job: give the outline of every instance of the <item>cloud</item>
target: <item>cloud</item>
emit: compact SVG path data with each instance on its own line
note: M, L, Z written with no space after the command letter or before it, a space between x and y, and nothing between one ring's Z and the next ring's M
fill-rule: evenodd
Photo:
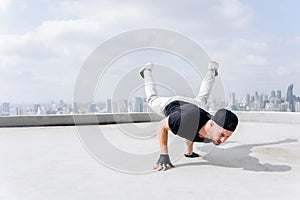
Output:
M45 53L51 55L51 49L54 54L62 53L62 55L82 49L85 46L90 48L98 43L102 40L124 31L144 27L159 26L169 28L176 30L187 30L186 33L193 29L195 34L207 32L207 35L213 35L217 32L223 36L225 28L221 31L217 31L222 24L226 24L227 27L231 24L242 24L236 21L242 19L245 8L237 1L228 1L227 5L223 0L220 6L217 0L210 4L211 1L192 1L191 3L173 2L174 6L170 7L171 1L163 2L158 5L153 3L136 1L125 1L121 3L118 1L112 1L106 2L100 1L60 1L52 6L50 10L65 19L48 19L44 21L37 27L22 35L15 35L1 36L0 42L1 44L0 51L14 52L19 55L25 54L31 51L37 53L36 58L39 58L39 53L44 51L41 49L48 49ZM169 12L164 11L169 8ZM218 26L211 25L216 23ZM192 6L195 2L195 7Z
M286 76L290 75L292 71L288 67L284 66L281 66L277 67L275 71L277 76L285 77Z
M0 12L3 11L7 10L12 2L11 0L1 0L0 3Z
M203 46L212 59L219 61L221 67L220 71L225 84L231 91L240 90L250 90L244 88L251 88L251 79L262 79L267 82L271 80L264 76L262 70L270 71L287 78L287 68L298 69L297 54L299 50L299 36L289 40L284 38L280 42L276 36L267 34L255 27L253 23L254 12L252 8L237 0L222 1L218 0L190 1L140 1L136 0L128 1L98 1L94 0L82 1L64 0L60 1L49 2L48 10L50 14L43 19L41 23L32 27L21 34L0 35L0 76L7 85L19 85L22 94L22 87L29 86L34 88L40 82L44 87L53 88L48 91L54 91L61 86L68 87L68 92L61 90L57 91L57 96L62 95L71 97L74 82L81 65L94 48L106 40L117 34L134 29L146 27L158 27L170 29L183 33ZM7 9L11 2L7 0L0 2L0 10ZM12 78L14 73L16 79ZM276 68L273 66L282 66Z
M251 9L244 5L240 2L236 0L232 0L228 1L221 1L219 5L220 5L218 9L220 14L219 19L225 19L232 22L231 25L232 27L241 28L248 26L249 22L251 21L252 13Z

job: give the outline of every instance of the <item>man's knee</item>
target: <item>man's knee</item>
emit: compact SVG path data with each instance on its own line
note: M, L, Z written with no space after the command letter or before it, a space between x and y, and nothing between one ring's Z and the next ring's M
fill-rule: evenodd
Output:
M196 99L200 104L201 106L205 106L207 103L207 98L203 97L196 97Z
M153 102L157 97L156 95L153 95L149 97L145 100L147 101L148 105L151 105Z

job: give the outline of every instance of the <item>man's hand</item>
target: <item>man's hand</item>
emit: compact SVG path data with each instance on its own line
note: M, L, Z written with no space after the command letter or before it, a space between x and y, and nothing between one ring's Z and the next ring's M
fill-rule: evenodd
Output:
M171 162L168 154L160 154L160 156L157 162L157 165L155 166L154 167L155 170L160 171L162 170L163 171L167 170L168 167L174 167L174 166Z

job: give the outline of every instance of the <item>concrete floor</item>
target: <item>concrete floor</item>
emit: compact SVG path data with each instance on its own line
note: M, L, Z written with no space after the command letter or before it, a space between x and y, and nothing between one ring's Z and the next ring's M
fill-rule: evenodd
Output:
M151 170L152 166L148 165L149 159L155 156L151 164L157 160L157 145L155 135L156 123L127 124L117 125L71 127L0 128L0 200L30 200L53 199L57 200L108 199L260 199L300 199L298 189L300 182L300 125L242 122L230 140L221 146L216 147L210 144L197 144L194 151L202 153L203 157L196 159L188 159L174 155L183 152L184 147L173 145L177 150L176 152L171 149L170 155L176 167L164 172L155 172ZM93 151L77 133L90 136L95 128L100 129L105 137L115 148L131 154L136 154L148 156L148 160L141 162L135 157L128 160L120 154L112 152L102 152L112 158L103 165ZM140 171L141 163L146 163L147 169L144 173ZM171 144L179 138L170 135ZM95 144L101 146L102 142L96 140ZM90 155L86 150L90 151Z

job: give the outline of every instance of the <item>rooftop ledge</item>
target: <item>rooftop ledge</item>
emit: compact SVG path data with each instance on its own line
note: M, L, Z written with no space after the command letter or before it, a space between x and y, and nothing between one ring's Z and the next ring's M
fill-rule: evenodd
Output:
M162 119L162 117L154 113L103 113L99 114L89 114L67 115L51 115L29 116L16 116L0 117L0 127L19 127L42 126L63 126L86 125L106 124L125 123L136 123L143 122L158 121ZM234 112L238 115L240 122L254 122L275 123L296 124L300 124L300 113L286 112Z

